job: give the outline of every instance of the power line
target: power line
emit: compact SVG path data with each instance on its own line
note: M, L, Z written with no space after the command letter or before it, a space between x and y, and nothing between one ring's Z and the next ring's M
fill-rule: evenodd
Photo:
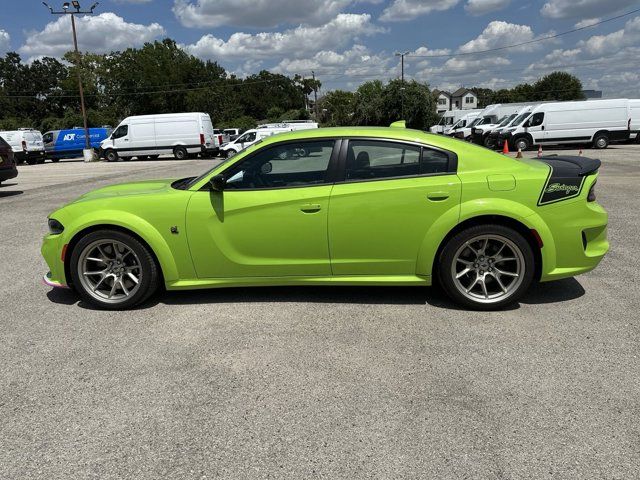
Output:
M481 54L504 50L532 44L556 38L587 29L596 27L605 23L620 19L638 12L640 12L640 8L623 14L596 22L585 26L579 27L559 33L542 37L528 41L510 45L488 49L469 52L464 52L453 54L414 55L410 54L406 57L419 58L449 58Z

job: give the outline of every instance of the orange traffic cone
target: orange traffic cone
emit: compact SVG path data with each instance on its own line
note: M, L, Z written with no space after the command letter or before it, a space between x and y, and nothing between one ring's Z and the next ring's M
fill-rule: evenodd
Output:
M511 153L509 151L508 140L505 139L503 147L503 154L507 154Z
M538 158L541 158L542 156L542 147L543 146L539 145L538 151L538 155L537 153Z
M521 159L519 158L523 158L522 151L519 147L516 157L516 158Z

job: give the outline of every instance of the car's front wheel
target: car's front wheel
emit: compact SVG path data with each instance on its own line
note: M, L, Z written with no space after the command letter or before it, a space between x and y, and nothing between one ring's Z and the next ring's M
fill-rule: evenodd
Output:
M130 308L148 299L158 288L160 275L158 267L149 249L133 236L123 232L111 230L99 230L84 236L73 249L70 260L70 272L73 285L83 300L101 308L115 310Z
M438 274L441 284L448 295L456 302L468 308L479 310L495 310L516 302L528 289L533 279L535 267L533 251L526 239L517 231L501 225L482 225L469 228L457 234L448 241L441 253L438 266Z

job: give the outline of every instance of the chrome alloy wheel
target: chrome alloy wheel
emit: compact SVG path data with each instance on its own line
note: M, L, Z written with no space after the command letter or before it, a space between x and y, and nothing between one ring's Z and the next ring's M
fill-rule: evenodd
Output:
M451 267L451 272L455 287L466 297L472 301L487 304L499 302L513 295L518 289L524 278L525 262L523 254L516 244L503 236L488 234L478 236L466 242L459 248L454 257L454 261Z
M86 292L99 301L116 304L124 301L136 293L139 288L142 277L142 267L139 259L133 250L123 243L115 240L102 239L91 243L81 252L77 266L78 270L78 277Z

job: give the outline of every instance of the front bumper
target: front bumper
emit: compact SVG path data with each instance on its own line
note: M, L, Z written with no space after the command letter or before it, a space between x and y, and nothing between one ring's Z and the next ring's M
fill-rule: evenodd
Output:
M62 239L62 235L48 234L44 236L41 249L41 253L50 271L45 276L44 282L48 285L58 287L67 287L67 280L65 277L64 263L62 257L62 253L64 249L64 240Z
M70 288L68 286L63 284L58 281L52 279L52 275L51 272L49 272L43 276L43 284L54 288L62 288L66 289Z

